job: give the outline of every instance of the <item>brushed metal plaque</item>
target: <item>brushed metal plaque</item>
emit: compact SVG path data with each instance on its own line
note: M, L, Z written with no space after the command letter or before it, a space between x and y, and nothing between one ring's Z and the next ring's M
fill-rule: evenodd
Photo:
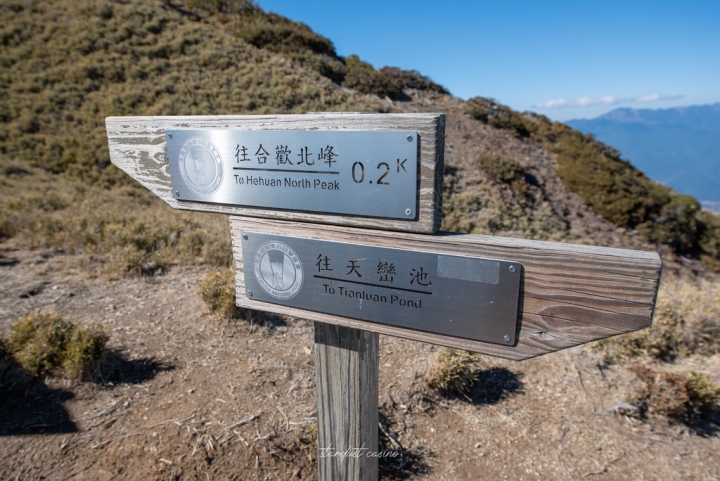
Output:
M166 130L166 137L171 180L175 198L179 200L251 207L410 220L417 219L418 199L418 140L416 131L350 131L252 130Z
M386 248L242 231L242 247L246 296L251 299L324 313L460 338L509 345L515 345L522 265L517 262Z

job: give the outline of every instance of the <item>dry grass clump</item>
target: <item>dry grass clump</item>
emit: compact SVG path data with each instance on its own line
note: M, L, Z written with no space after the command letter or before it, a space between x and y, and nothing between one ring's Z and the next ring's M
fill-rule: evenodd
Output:
M94 325L87 328L79 327L71 321L66 321L56 314L39 312L27 315L19 322L12 326L9 341L9 348L14 358L25 371L36 376L55 375L78 380L92 380L97 372L98 367L105 357L109 336L100 326Z
M441 393L446 395L451 394L459 395L469 399L469 394L477 379L476 367L477 361L477 357L475 354L465 351L447 348L443 348L439 350L425 376L425 382L428 387Z
M235 274L232 268L218 270L213 272L203 279L198 282L200 296L208 306L211 312L216 313L228 319L244 317L244 310L236 305Z
M666 416L677 421L691 422L699 418L710 419L719 406L720 400L720 387L715 385L702 373L692 372L686 375L669 372L657 372L645 366L637 365L629 368L638 378L642 383L642 387L631 397L630 402L638 407L638 414L643 417L654 414Z
M665 277L661 285L656 305L652 326L648 329L601 341L593 345L594 349L601 353L608 361L644 356L667 361L696 354L701 355L711 355L720 352L720 282L716 281L679 279Z

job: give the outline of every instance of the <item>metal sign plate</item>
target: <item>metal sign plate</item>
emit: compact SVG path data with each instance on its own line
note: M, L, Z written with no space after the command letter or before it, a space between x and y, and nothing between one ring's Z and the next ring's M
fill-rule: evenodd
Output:
M251 299L319 312L460 338L510 345L515 345L518 317L518 306L522 265L516 262L395 249L248 232L242 232L242 242L246 295Z
M410 220L417 218L418 196L418 139L415 131L298 131L257 130L249 131L227 130L167 130L166 137L172 186L176 199L220 204Z

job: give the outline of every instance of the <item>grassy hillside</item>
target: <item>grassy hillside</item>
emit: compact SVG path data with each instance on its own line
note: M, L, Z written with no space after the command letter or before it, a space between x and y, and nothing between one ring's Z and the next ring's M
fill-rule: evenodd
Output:
M346 64L337 56L330 41L313 33L308 27L239 2L190 1L186 4L164 1L106 3L91 1L58 0L49 2L6 2L0 5L0 38L3 46L0 56L0 155L28 162L55 173L64 173L90 183L115 184L127 178L109 165L103 118L112 115L174 115L278 113L345 110L383 110L385 104L375 96L358 95L332 83L345 81L358 92L397 96L407 82L423 82L435 89L443 90L422 77L391 68L386 76L354 57ZM377 78L370 78L358 72L372 71Z
M173 115L278 113L337 110L380 111L398 110L391 102L410 100L409 92L424 91L445 97L447 90L416 72L389 67L377 69L353 55L343 58L337 55L332 42L302 24L262 10L245 0L168 0L106 2L59 0L32 3L11 0L0 5L0 40L0 153L5 171L1 196L0 237L38 237L38 224L27 221L46 212L27 197L53 198L56 180L33 180L40 170L95 186L134 185L132 181L109 163L103 120L109 115ZM622 159L615 150L564 125L533 114L520 114L489 99L477 98L466 102L465 110L477 120L527 142L536 142L557 158L557 175L568 188L579 195L594 211L617 226L636 230L651 242L665 245L678 255L703 259L709 265L720 270L720 219L700 209L698 202L653 182ZM483 220L492 229L517 231L525 235L553 238L553 232L567 229L567 221L549 206L544 191L517 164L517 158L488 155L476 159L474 168L487 173L493 185L506 183L514 201L512 211ZM497 196L495 210L502 211L506 196L448 188L447 216L458 230L471 230L476 223L465 220L462 206ZM29 193L9 194L20 175L27 185L40 186Z
M378 110L382 105L377 99L359 96L338 88L328 79L313 71L298 66L283 55L274 55L270 49L260 49L219 29L183 7L162 1L107 3L88 1L59 0L50 2L5 2L0 7L0 38L3 46L0 56L0 154L92 183L113 184L126 178L109 164L103 118L112 115L182 115L285 112L303 112L317 110Z

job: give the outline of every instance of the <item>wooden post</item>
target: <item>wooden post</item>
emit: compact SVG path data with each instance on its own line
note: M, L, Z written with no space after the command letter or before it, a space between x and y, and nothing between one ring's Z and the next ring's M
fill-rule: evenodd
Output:
M358 329L315 322L315 350L318 411L319 481L369 481L378 479L378 458L366 454L378 451L378 334Z

